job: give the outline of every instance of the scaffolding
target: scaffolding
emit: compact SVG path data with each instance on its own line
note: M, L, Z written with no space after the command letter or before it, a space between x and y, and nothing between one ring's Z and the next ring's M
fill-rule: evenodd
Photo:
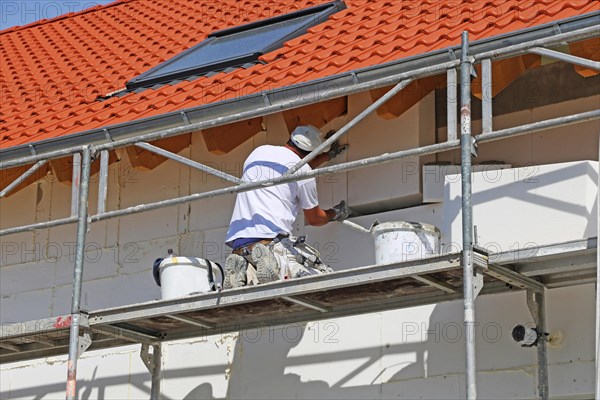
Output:
M548 49L558 45L600 36L600 27L596 25L548 36L490 50L470 53L468 34L463 32L462 46L451 51L453 58L398 74L376 77L362 84L354 73L354 83L341 90L325 90L317 97L300 97L273 104L265 94L262 106L194 123L182 112L186 125L113 140L106 128L107 143L81 145L0 162L0 169L34 165L1 192L0 198L9 193L49 160L69 156L73 157L71 217L0 230L0 236L77 223L77 231L71 315L2 326L0 338L0 362L13 362L68 353L67 400L76 398L77 359L87 349L102 349L136 343L141 343L141 357L152 376L151 399L160 399L161 363L161 346L163 342L286 323L316 320L463 299L464 307L467 399L477 398L474 328L474 301L480 295L519 290L526 292L527 304L539 332L545 332L545 289L598 281L598 240L594 238L542 247L489 254L474 245L471 194L471 159L476 154L477 144L599 119L600 109L501 130L493 131L491 91L492 75L491 61L531 53L598 70L600 63ZM407 157L427 155L461 148L463 239L462 251L407 262L361 267L324 275L198 295L175 300L163 300L87 312L80 305L87 225L91 223L222 195L249 191L267 185L274 185L381 164ZM281 177L268 181L242 182L239 178L154 146L147 142L269 114L385 86L396 85ZM447 74L448 141L357 160L300 173L298 169L417 78ZM109 150L132 144L232 182L234 186L111 211L106 210ZM482 133L473 137L471 130L470 83L475 63L481 63L483 88ZM98 212L91 216L87 209L91 162L94 157L100 157ZM549 399L545 340L540 340L537 349L539 399ZM457 130L456 87L461 87L460 136ZM599 333L597 327L595 340L598 349Z

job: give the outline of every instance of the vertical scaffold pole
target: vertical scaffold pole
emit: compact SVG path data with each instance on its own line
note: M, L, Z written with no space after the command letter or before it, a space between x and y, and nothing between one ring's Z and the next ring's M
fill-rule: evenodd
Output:
M153 365L152 372L151 398L151 400L161 400L161 390L162 368L162 344L158 344L153 346L153 357L152 361Z
M82 153L82 168L79 189L78 219L76 245L72 298L70 336L68 362L68 370L66 390L66 400L74 400L76 397L76 382L77 362L79 354L79 332L81 313L80 307L85 245L85 240L88 222L88 200L91 156L90 147L86 146Z
M162 346L160 343L154 344L142 343L140 351L140 356L145 366L151 374L151 387L150 400L160 400L161 398L162 363ZM152 354L150 351L150 347L152 347Z
M466 349L466 390L467 400L476 399L477 395L476 386L476 369L474 319L474 282L473 253L473 238L471 168L472 147L471 124L471 74L472 64L468 56L469 44L468 32L464 31L462 35L461 68L461 152L462 200L463 271L464 277L464 318Z
M541 400L549 400L548 368L547 357L547 339L545 335L546 329L545 306L545 291L536 292L529 290L527 292L527 304L532 315L537 329L541 336L536 346L538 367L538 398Z

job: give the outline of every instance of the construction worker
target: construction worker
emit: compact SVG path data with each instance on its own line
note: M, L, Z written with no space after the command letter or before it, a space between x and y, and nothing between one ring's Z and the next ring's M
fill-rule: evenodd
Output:
M284 279L295 278L310 274L332 272L331 268L322 263L316 250L300 240L291 237L292 226L301 208L306 223L313 226L322 226L331 221L342 221L351 214L344 201L330 209L324 210L319 207L315 177L296 182L264 187L246 192L238 193L229 229L226 235L226 244L234 251L226 258L224 289ZM262 145L257 148L249 155L244 164L242 180L252 182L274 179L281 176L322 143L320 131L314 126L306 125L295 128L285 146ZM300 173L309 171L345 152L349 145L340 146L336 141L327 152L321 154L299 170Z

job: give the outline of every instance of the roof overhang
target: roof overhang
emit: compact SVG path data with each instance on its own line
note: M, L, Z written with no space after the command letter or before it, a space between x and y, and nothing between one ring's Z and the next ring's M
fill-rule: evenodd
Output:
M48 155L59 152L67 154L77 147L88 145L100 145L118 141L135 142L135 138L147 136L139 140L148 140L148 134L156 133L157 139L193 131L192 127L202 123L203 129L276 113L282 111L397 83L400 75L421 69L426 70L444 63L460 59L460 45L371 67L344 73L304 83L271 90L233 99L100 128L70 135L4 149L0 149L1 167L14 166L17 161L25 157ZM510 57L510 53L498 51L509 47L540 40L557 38L555 45L566 44L560 35L587 29L588 33L582 37L573 36L571 40L576 41L600 35L600 12L594 12L490 38L483 39L470 44L470 55L476 58L484 53L494 59Z

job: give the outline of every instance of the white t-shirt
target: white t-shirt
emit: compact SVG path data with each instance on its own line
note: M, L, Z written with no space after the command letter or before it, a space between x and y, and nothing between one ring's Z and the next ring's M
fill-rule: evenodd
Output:
M238 193L229 229L226 235L227 243L239 238L273 238L280 234L291 234L292 226L300 209L312 209L318 205L318 198L315 177L309 179L261 188L246 192ZM288 148L281 146L264 145L257 148L249 155L244 164L242 180L246 182L255 182L280 177L299 161L300 157ZM311 167L307 164L298 171L303 172L312 171Z

